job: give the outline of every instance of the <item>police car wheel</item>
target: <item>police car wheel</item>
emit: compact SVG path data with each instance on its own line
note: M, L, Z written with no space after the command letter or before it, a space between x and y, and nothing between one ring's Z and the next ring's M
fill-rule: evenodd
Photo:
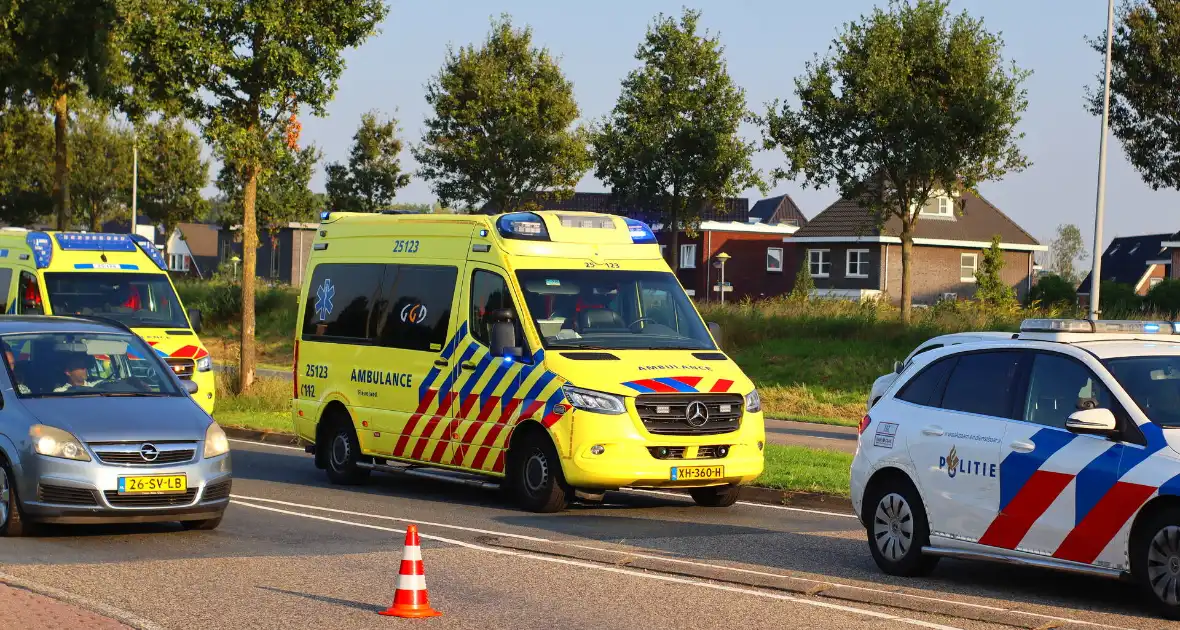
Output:
M689 489L689 492L696 504L703 507L728 507L733 505L737 501L739 493L739 485L723 485Z
M869 547L874 560L880 569L888 574L909 577L928 575L939 561L937 557L922 555L921 548L928 544L929 537L928 522L918 493L908 481L891 480L874 486L865 504L865 518Z
M508 478L518 503L526 510L545 513L561 511L568 503L568 491L556 450L546 436L534 434L526 437L525 443L511 453L511 470Z
M24 520L20 510L18 497L14 479L7 465L0 464L0 535L7 537L18 537L32 535L32 524Z
M356 465L360 456L360 448L355 432L350 422L338 420L335 426L329 433L327 474L332 483L344 485L355 485L364 482L369 476L370 470L360 468Z
M1180 619L1180 509L1173 508L1162 511L1154 515L1141 527L1137 527L1132 558L1132 571L1135 576L1146 588L1146 592L1156 609L1164 616L1171 619Z

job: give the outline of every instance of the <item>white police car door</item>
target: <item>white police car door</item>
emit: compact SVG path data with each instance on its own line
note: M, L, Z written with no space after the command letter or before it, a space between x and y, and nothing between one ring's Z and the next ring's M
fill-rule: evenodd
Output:
M995 350L954 355L943 360L954 362L944 387L930 399L930 405L917 410L910 452L921 477L922 495L930 509L929 519L932 534L973 541L979 540L995 516L999 493L1000 446L1008 421L1013 415L1020 368L1026 354L1019 351Z
M1124 509L1117 500L1112 505L1098 505L1118 480L1120 464L1125 447L1141 452L1141 447L1126 447L1101 436L1075 435L1064 428L1067 418L1077 410L1096 407L1111 409L1118 416L1124 414L1100 379L1073 357L1051 352L1034 352L1020 419L1009 422L1001 450L999 512L980 542L998 548L1031 552L1092 564L1127 518L1115 518L1111 512ZM1127 508L1133 511L1139 502Z

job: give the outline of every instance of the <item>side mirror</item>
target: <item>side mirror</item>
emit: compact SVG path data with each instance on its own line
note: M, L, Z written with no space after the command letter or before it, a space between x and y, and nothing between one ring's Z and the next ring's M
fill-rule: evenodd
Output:
M723 347L723 332L721 326L715 322L709 322L707 325L710 333L719 347Z
M899 360L894 362L893 368L895 373L899 374L904 370L904 365L902 361Z
M1066 429L1077 434L1084 434L1109 436L1117 431L1117 422L1115 416L1110 410L1102 408L1094 408L1075 412L1069 416L1065 424Z
M184 388L189 395L195 395L198 391L198 387L197 383L192 380L186 379L181 379L182 384Z
M189 309L187 314L193 331L194 333L200 335L202 328L202 317L200 309Z
M518 358L523 355L523 351L518 342L515 324L516 316L511 309L500 309L491 313L492 326L491 331L491 352L493 356Z

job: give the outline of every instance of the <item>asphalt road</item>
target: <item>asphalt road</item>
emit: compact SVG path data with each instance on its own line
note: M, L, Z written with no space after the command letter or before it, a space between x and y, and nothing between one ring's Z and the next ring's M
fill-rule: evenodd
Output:
M853 454L856 450L858 433L855 427L766 419L765 425L768 442L773 444L805 446L814 448L838 450Z
M9 575L113 606L161 628L375 628L417 625L441 628L908 628L1176 628L1145 614L1129 585L1029 569L944 561L932 577L915 581L884 577L873 565L857 521L848 515L748 504L710 511L674 495L631 492L609 493L604 504L577 505L560 514L539 515L518 511L496 493L399 475L375 475L367 486L333 487L298 449L234 442L235 498L220 529L213 532L185 532L172 525L59 528L40 538L6 540L0 547L0 580ZM420 526L430 600L444 617L414 622L377 616L392 598L406 523Z

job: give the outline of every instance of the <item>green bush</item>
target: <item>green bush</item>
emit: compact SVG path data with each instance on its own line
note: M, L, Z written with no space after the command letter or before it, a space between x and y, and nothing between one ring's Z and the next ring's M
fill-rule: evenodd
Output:
M1030 305L1047 307L1056 306L1073 306L1078 303L1076 289L1071 281L1057 274L1051 274L1041 278L1029 293L1028 301Z
M1180 311L1180 280L1172 279L1165 279L1152 288L1146 297L1146 305L1153 310L1166 315L1170 318L1175 318Z
M1119 283L1112 281L1103 281L1100 286L1100 307L1103 319L1139 319L1144 318L1143 309L1143 298L1136 294L1134 287L1128 284Z
M241 312L241 286L228 281L219 279L210 281L184 280L176 282L177 290L186 307L201 309L204 326L211 330L234 328L240 326ZM255 295L256 328L260 334L275 334L290 335L295 328L298 297L297 289L282 285L269 286L260 284L256 286Z

